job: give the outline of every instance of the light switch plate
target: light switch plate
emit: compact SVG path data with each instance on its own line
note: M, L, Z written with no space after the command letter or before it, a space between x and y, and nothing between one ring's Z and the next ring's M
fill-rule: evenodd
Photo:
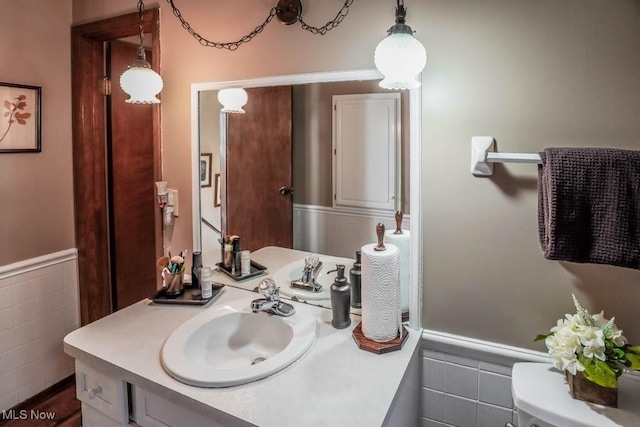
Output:
M166 203L170 206L173 206L174 210L173 215L176 217L180 216L179 215L179 211L178 194L178 190L171 189L167 189L168 193L168 203Z

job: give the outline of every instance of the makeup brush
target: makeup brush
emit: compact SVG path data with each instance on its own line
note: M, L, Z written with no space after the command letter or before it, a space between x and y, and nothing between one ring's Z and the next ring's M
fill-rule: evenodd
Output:
M157 262L157 265L163 268L165 268L169 265L170 261L169 257L165 256L163 256L159 258Z

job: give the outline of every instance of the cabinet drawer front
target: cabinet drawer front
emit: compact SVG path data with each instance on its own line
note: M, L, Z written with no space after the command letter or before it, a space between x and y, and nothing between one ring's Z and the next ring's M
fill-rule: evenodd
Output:
M135 386L134 391L135 422L142 427L182 427L186 426L191 427L223 427L229 425L240 425L236 423L231 424L224 422L219 422L212 417L199 414L178 405L166 399L149 392L142 388Z
M76 360L76 388L77 398L84 403L98 410L121 424L127 424L129 420L126 387L126 383L119 379L110 377L106 374L88 366Z
M122 427L127 425L130 426L136 426L136 424L132 423L125 424L118 422L99 411L88 405L82 402L82 427Z

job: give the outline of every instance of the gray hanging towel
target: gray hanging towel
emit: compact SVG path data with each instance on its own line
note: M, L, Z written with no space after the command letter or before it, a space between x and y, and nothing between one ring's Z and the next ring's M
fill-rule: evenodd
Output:
M640 151L597 148L547 148L540 154L542 162L538 167L538 206L539 238L546 259L583 263L605 264L640 269Z

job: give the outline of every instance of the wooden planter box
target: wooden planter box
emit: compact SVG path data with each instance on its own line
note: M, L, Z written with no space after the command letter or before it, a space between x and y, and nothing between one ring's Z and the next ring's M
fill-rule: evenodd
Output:
M577 372L575 376L567 372L566 372L567 379L571 396L576 399L612 407L617 407L618 389L614 388L603 387L588 380L584 376L581 372Z

